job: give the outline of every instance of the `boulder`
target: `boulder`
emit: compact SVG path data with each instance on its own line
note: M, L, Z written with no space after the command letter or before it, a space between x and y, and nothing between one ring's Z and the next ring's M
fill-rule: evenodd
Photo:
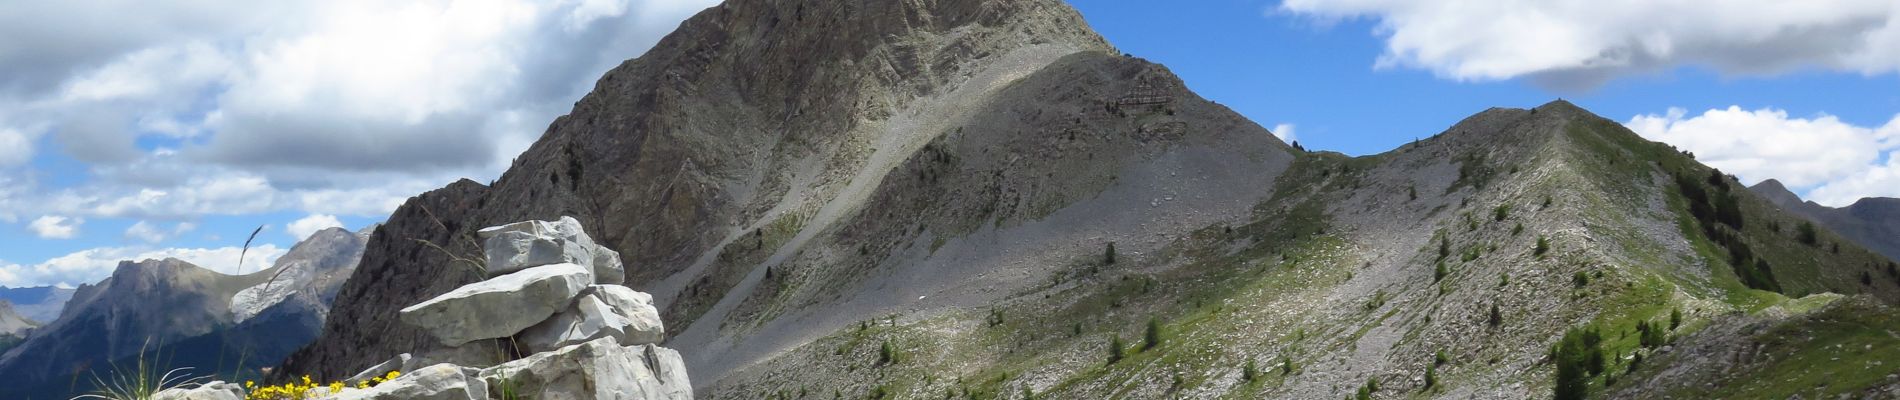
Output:
M614 337L617 342L627 345L636 345L656 343L664 339L664 328L657 309L652 305L652 296L620 285L593 285L581 294L567 309L544 321L521 332L520 341L531 351L548 351L605 337Z
M623 346L611 336L534 355L486 369L481 376L490 386L523 398L550 400L589 399L618 400L647 399L692 399L692 392L683 363L676 352L651 345Z
M238 384L219 381L215 381L188 388L172 388L161 391L151 396L151 400L243 400L245 396L243 388Z
M536 235L522 230L498 233L485 241L486 271L492 275L506 274L532 267L562 263L579 264L591 268L595 261L591 250L579 243L549 236Z
M572 299L593 281L592 271L582 266L573 264L552 264L528 269L460 287L449 292L400 310L399 317L402 321L427 331L445 346L454 347L476 340L511 336L542 321L570 304Z
M532 267L560 263L571 263L586 266L594 271L598 283L619 284L624 282L624 269L617 252L598 245L587 235L579 222L571 217L564 217L555 221L525 221L478 230L478 235L483 238L487 271L492 275L506 274Z
M488 387L485 382L479 378L480 370L445 363L419 368L412 372L401 375L397 379L382 383L365 389L347 388L339 392L317 397L317 399L334 400L488 400Z
M618 252L603 246L594 246L593 250L595 259L593 265L597 283L601 284L620 285L625 284L625 269Z
M693 399L693 391L682 356L676 350L652 344L637 346L644 352L648 370L658 376L659 388L662 398L673 399Z

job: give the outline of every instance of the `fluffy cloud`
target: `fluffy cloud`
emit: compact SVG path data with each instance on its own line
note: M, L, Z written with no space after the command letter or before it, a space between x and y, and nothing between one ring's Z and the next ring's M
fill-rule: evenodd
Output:
M1880 127L1860 127L1826 114L1809 118L1791 118L1785 111L1773 109L1747 110L1732 106L1726 109L1713 109L1692 117L1684 109L1671 109L1663 115L1647 114L1633 117L1624 124L1644 137L1671 144L1694 153L1700 161L1738 176L1750 183L1771 178L1777 179L1798 192L1807 190L1809 199L1832 206L1847 205L1862 197L1879 196L1900 197L1900 164L1895 161L1900 145L1900 116Z
M270 244L252 247L247 253L237 246L211 249L199 248L171 248L157 249L141 247L110 247L89 249L54 258L38 264L24 265L0 263L0 286L15 287L53 285L69 287L85 283L94 283L110 276L121 261L175 258L225 274L235 274L258 271L268 266L285 253L285 249Z
M1428 69L1443 77L1464 80L1497 80L1523 76L1559 88L1589 88L1619 76L1652 72L1682 65L1699 65L1730 74L1749 75L1774 74L1808 66L1878 75L1900 71L1900 5L1890 0L1826 0L1804 1L1754 0L1668 0L1528 1L1504 0L1444 1L1383 0L1284 0L1280 10L1329 20L1362 17L1377 20L1376 34L1386 39L1386 51L1375 64L1380 67L1412 67Z
M125 233L125 237L151 244L157 244L171 237L191 231L196 228L196 224L187 222L178 223L172 229L165 229L148 221L141 220L128 227Z
M25 134L16 130L0 127L0 167L8 167L23 164L30 160L33 154L33 146Z
M0 36L19 39L0 42L0 167L23 165L38 152L57 151L87 164L94 178L71 187L30 189L12 199L0 198L0 216L57 212L73 215L164 217L253 213L286 209L325 214L384 215L404 198L459 178L495 176L608 69L640 53L685 18L716 0L432 0L404 2L298 0L237 5L198 1L129 3L104 0L80 0L53 4L0 4Z
M343 225L336 217L331 215L313 214L290 223L285 227L286 233L290 235L294 240L300 241L308 238L316 232L327 228L342 227Z
M1283 123L1275 125L1274 127L1269 131L1281 140L1290 143L1296 140L1295 129L1295 125L1290 123Z
M41 239L71 239L78 236L79 226L84 223L84 219L52 215L47 215L34 220L28 225L28 229Z

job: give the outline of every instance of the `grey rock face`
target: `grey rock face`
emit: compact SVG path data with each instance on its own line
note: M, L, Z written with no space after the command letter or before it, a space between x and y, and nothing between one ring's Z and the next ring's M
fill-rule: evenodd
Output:
M445 346L458 346L474 340L507 337L544 320L564 307L594 279L591 271L577 264L555 264L531 268L465 286L401 310L400 314L403 321L427 331Z
M879 135L871 125L901 111L922 94L955 91L974 73L1024 48L1039 47L1069 52L1118 53L1083 23L1079 14L1058 0L958 0L930 2L851 0L812 3L736 1L700 12L641 56L612 69L567 116L563 116L490 187L467 180L418 196L397 210L373 240L355 279L340 294L322 339L285 362L283 373L341 377L402 351L420 354L440 346L423 331L400 324L397 309L478 279L423 242L441 246L460 257L481 257L471 240L477 228L519 221L572 215L594 234L593 240L623 256L626 278L615 283L650 292L670 324L698 313L686 304L716 300L734 272L693 265L732 234L743 233L780 198L826 198L844 186L848 174L865 167L863 145ZM827 187L793 189L794 176L804 176ZM895 147L890 159L904 161L918 142ZM944 103L941 110L969 109L980 100ZM703 278L709 283L689 293L684 287ZM774 149L799 149L797 154L778 154ZM815 210L816 203L791 205ZM969 87L1008 83L986 81ZM911 132L941 133L920 127Z
M635 345L656 343L664 339L664 329L657 310L653 305L651 295L616 285L597 285L591 287L564 311L522 332L521 341L532 351L547 351L604 337L613 337L622 344Z
M231 311L235 321L240 322L251 319L264 310L293 296L303 297L308 303L321 306L308 310L322 317L327 317L327 305L343 282L354 270L360 259L370 232L352 232L339 228L330 228L318 232L296 245L270 268L254 274L267 278L261 282L237 292L231 299Z
M150 400L242 400L245 396L242 387L238 384L219 381L215 381L189 388L179 388L167 389L153 395Z
M593 270L599 284L620 284L624 279L624 270L618 259L618 253L600 246L587 236L577 220L565 216L555 221L527 221L487 228L478 231L478 235L486 239L484 245L487 271L491 274L504 274L527 268L558 263L571 263L586 266Z
M622 346L611 337L603 338L538 354L483 370L482 377L491 388L507 387L516 394L526 398L545 399L692 399L692 394L683 363L676 352L651 345Z

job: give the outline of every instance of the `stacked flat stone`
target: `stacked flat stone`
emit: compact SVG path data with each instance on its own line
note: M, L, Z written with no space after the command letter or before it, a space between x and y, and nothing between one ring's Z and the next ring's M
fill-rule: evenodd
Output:
M463 286L399 311L400 320L426 331L445 346L454 347L483 339L514 338L533 355L481 370L443 363L423 367L417 358L405 353L350 378L348 385L393 371L402 372L398 378L366 389L348 388L312 398L337 400L404 399L485 400L499 387L526 398L573 399L692 399L691 387L680 353L655 345L664 339L664 328L650 295L621 285L625 275L618 253L592 242L577 220L567 216L555 221L528 221L481 229L489 279ZM164 391L168 399L224 399L236 386L220 383L197 388Z
M588 237L578 221L568 216L555 221L527 221L482 229L478 233L483 239L488 280L464 286L399 311L402 321L424 329L445 346L456 347L475 340L516 337L531 351L542 352L612 335L624 345L654 344L665 335L651 296L620 285L625 275L618 253L595 243Z

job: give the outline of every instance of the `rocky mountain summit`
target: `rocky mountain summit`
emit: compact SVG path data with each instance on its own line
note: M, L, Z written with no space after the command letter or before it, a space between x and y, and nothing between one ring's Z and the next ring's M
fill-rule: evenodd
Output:
M555 221L528 221L482 229L486 261L459 260L491 277L401 309L401 320L427 332L449 351L413 355L405 353L340 381L342 385L304 394L309 399L367 400L531 398L542 399L692 399L692 388L679 352L655 345L665 333L650 296L617 284L624 274L618 254L593 243L576 219L565 217ZM220 381L160 392L157 397L181 400L245 399L246 388ZM501 339L511 344L510 352L489 354L493 362L475 368L429 360L464 357L469 353L458 348L483 339ZM364 386L359 384L394 371L395 379Z
M1424 140L1361 158L1292 148L1255 123L1192 92L1165 67L1116 51L1058 0L731 1L692 16L645 54L614 69L489 186L465 180L409 199L371 239L360 267L342 288L321 338L288 359L277 373L342 380L395 354L471 367L532 359L596 335L586 314L633 316L645 298L584 286L615 283L650 293L667 346L678 350L698 397L1097 398L1543 398L1560 389L1642 398L1885 396L1900 389L1898 354L1900 280L1865 280L1893 261L1822 228L1803 241L1799 221L1712 167L1567 102L1484 110ZM546 242L515 241L502 258L487 252L481 227L570 216L600 249L625 255L622 280L603 280L597 251L572 250L555 228L533 228ZM475 259L497 266L532 258L534 266L495 278L467 266ZM582 343L608 353L636 339L611 334ZM475 303L521 311L519 316L463 316ZM1683 371L1701 353L1733 356ZM1731 345L1774 350L1721 353Z

